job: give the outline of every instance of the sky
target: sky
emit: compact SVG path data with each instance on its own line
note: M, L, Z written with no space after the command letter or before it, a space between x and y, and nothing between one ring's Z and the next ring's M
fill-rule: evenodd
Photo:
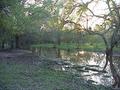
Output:
M27 0L27 2L25 3L34 4L35 2L35 0Z
M100 0L98 3L92 2L94 3L91 3L88 7L93 11L95 15L103 15L109 12L108 11L107 9L106 11L107 6L104 1L103 3L103 0ZM96 24L101 24L103 21L104 20L96 17L92 17L94 18L90 18L88 24L88 26L92 26L94 28Z
M107 6L107 5L104 1L106 0L95 0L100 2L96 3L95 2L91 3L88 7L93 11L95 15L101 15L101 16L108 13ZM96 25L97 23L98 25L102 24L103 21L104 20L99 18L95 17L90 18L92 17L88 17L89 21L88 19L88 27L90 27L94 28ZM116 3L120 5L120 0L113 0L117 2ZM89 0L83 0L83 1L87 2L85 1L91 1ZM85 23L86 23L86 22L85 21Z
M88 5L90 6L87 6L95 13L93 14L100 15L105 14L109 11L106 10L107 6L104 1L106 0L95 0L99 2L98 3L94 2ZM87 18L89 19L88 26L92 26L90 27L94 28L96 24L100 24L104 21L101 19L96 18L98 17L91 17L93 18L89 17ZM35 2L35 0L27 0L27 3L32 4L36 3ZM120 4L120 0L113 0L115 1L119 4ZM89 0L83 0L81 1L86 2L91 1ZM80 2L81 0L77 0L75 1ZM85 21L84 24L86 23ZM66 1L68 0L64 0Z

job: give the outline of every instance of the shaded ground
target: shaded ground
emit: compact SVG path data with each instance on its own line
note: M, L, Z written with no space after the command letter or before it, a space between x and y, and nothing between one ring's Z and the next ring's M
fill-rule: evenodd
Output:
M26 54L27 53L32 53L32 52L27 50L23 50L17 49L19 50L11 50L1 51L0 53L0 57L7 57L5 58L9 57L7 58L11 57L15 57Z
M105 87L101 85L94 85L89 82L84 80L83 78L77 77L78 76L74 74L69 72L64 72L59 70L55 70L53 67L56 65L58 65L61 63L65 63L60 61L56 62L56 60L46 59L48 58L42 58L35 55L29 51L23 50L14 50L12 51L4 52L0 52L0 90L110 90L110 88Z

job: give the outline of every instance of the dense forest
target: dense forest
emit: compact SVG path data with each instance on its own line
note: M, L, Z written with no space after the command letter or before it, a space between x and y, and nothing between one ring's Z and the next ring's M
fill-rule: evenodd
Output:
M112 77L114 82L112 86L115 88L120 88L120 77L119 73L120 71L116 68L114 63L113 54L115 53L119 54L120 52L120 4L119 0L0 0L0 52L5 52L9 50L28 50L33 51L37 48L41 49L42 48L52 48L66 50L68 51L75 50L94 52L103 52L105 55L106 62L104 63L103 72L105 71L107 66L109 66L111 71ZM53 89L55 90L68 90L70 89ZM37 89L25 89L28 90L39 90ZM77 90L85 90L83 89L74 89ZM16 89L19 90L24 90L22 89Z

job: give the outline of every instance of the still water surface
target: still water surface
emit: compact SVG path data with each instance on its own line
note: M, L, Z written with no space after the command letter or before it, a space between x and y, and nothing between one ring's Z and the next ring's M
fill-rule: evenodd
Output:
M79 79L80 77L81 79L81 77L87 80L88 82L96 84L101 84L106 86L107 85L111 85L113 82L113 80L110 72L109 65L107 66L106 71L105 73L101 72L104 66L105 62L105 55L104 53L96 52L90 52L75 50L66 50L54 49L46 48L43 48L39 49L35 49L34 52L35 52L40 56L51 58L57 58L65 61L66 62L71 63L69 64L62 64L59 66L56 65L54 68L59 70L68 71L69 71L77 75ZM113 57L114 61L114 65L115 65L119 73L120 71L120 56L118 55Z

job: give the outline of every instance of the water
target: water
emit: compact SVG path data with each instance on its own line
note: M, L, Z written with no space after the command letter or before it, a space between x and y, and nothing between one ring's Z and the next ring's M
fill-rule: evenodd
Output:
M57 65L54 66L54 69L59 70L68 71L73 73L77 75L79 79L80 77L81 79L81 77L85 79L90 83L97 84L101 84L107 86L111 85L113 83L112 74L111 76L109 65L107 66L106 71L108 72L101 72L104 66L105 62L105 54L98 52L90 52L75 50L64 50L48 48L43 48L39 49L35 49L34 52L35 52L40 56L50 58L55 58L64 60L65 63ZM119 55L113 57L114 61L114 65L115 65L119 73L120 71L120 59Z

